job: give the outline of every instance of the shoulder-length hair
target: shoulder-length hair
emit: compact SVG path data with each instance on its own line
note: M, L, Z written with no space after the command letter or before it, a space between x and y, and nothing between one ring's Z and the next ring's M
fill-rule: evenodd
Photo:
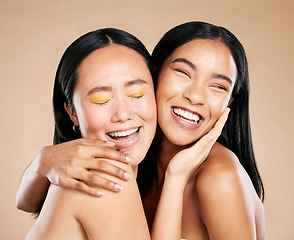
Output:
M237 69L237 79L232 94L232 102L230 105L231 110L228 119L218 140L223 145L235 153L244 168L250 177L258 196L263 200L264 198L264 188L256 163L253 149L249 113L249 77L247 59L243 46L233 34L225 28L202 22L198 22L188 22L175 27L167 32L158 43L154 49L152 55L153 62L158 72L159 72L164 62L172 53L176 49L184 44L196 39L208 39L222 41L230 50L235 62Z
M132 35L122 30L111 28L106 28L87 33L75 40L65 51L60 61L56 74L53 93L53 105L55 124L54 136L53 143L56 144L76 139L81 137L80 132L73 131L73 124L64 107L64 103L68 106L72 106L73 102L72 100L74 87L75 87L78 77L77 70L82 61L91 53L96 50L111 44L116 44L123 45L134 50L143 57L151 73L153 80L156 78L156 73L149 53L141 41Z

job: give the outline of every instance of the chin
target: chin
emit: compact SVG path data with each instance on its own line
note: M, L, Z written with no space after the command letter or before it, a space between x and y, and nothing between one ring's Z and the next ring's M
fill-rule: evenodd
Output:
M146 154L142 154L142 152L147 152L146 150L144 151L143 150L141 151L137 149L138 150L132 151L133 150L127 151L124 152L131 158L131 162L130 165L134 167L134 166L138 166L142 161L144 158Z

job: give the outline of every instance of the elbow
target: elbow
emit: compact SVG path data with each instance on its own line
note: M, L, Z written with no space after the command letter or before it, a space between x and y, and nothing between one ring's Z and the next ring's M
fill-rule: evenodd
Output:
M25 204L24 200L21 197L19 193L17 193L16 196L16 202L15 200L16 207L17 209L28 213L35 213L36 211L36 209L31 208L29 205Z

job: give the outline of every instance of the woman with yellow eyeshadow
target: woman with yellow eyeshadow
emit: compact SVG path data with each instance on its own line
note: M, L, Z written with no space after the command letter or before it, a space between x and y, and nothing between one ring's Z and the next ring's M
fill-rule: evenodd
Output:
M76 188L83 191L86 185L83 181L94 184L99 172L99 178L107 177L114 184L110 187L114 190L99 198L94 197L103 193L102 189L96 186L93 196L68 188L64 188L51 184L46 199L35 224L29 233L26 239L149 239L150 237L145 216L136 182L137 165L142 161L146 154L154 137L156 126L156 108L153 84L155 72L148 52L142 43L133 36L123 31L115 29L101 29L84 35L72 43L67 49L61 59L56 75L54 86L53 101L55 121L55 127L54 144L60 144L80 138L79 146L82 151L89 151L93 158L93 165L88 165L85 177L77 179ZM120 171L131 174L127 181L117 179L113 176L107 176L105 169L110 164ZM103 151L94 153L90 150L98 146ZM119 191L123 188L122 194L118 195L114 192ZM132 160L126 165L126 157ZM99 161L98 168L94 165L98 163L96 157Z
M119 190L124 189L120 193L108 192L101 199L72 189L60 187L53 184L50 185L46 199L37 219L26 239L150 239L149 231L136 181L138 166L145 156L155 135L156 125L156 107L153 81L155 74L148 52L139 40L124 31L113 29L101 29L84 35L71 44L65 52L60 62L56 75L54 86L53 101L55 120L55 128L54 143L59 144L79 137L112 143L116 150L128 156L132 160L127 164L109 159L102 162L109 162L127 172L131 172L131 179L127 182L118 179L118 184L113 187ZM94 168L87 169L94 176L98 172L102 178L108 175ZM214 132L220 132L221 125ZM210 148L206 145L199 149ZM115 177L108 176L112 181ZM209 141L211 146L214 141ZM202 154L199 160L203 160Z
M264 213L260 198L263 199L263 185L255 161L252 145L248 106L249 102L249 82L246 56L243 47L233 34L224 28L201 22L191 22L176 27L168 32L155 47L152 56L156 68L159 72L158 82L155 82L158 111L158 120L160 128L144 160L139 167L137 179L148 225L152 233L152 240L175 239L264 239ZM115 239L149 239L149 234L138 237L135 232L127 233L121 228L127 220L122 217L123 212L116 204L116 200L123 203L128 216L134 209L126 204L125 200L136 207L137 195L132 187L132 179L127 182L118 181L116 188L121 190L120 185L125 188L117 194L106 192L99 204L95 205L95 212L84 215L84 222L88 218L95 219L98 234L112 233ZM109 131L106 135L105 141L115 143L117 150L121 150L130 143L123 141L124 136L129 142L128 136L136 133L140 128L135 128L116 131ZM81 133L86 131L81 126L92 126L91 121L83 121L84 114L73 114L76 112L68 109L68 113L75 125L79 124ZM105 106L116 98L115 95L98 95L86 99L99 106ZM150 90L142 91L145 86L133 92L126 89L124 96L141 100ZM83 185L89 180L79 177L82 181L79 190L89 193L92 186ZM227 105L232 109L226 125L217 143L214 142L220 134L227 115ZM124 150L132 166L139 164L134 162L136 156ZM95 92L111 92L106 84ZM133 228L145 229L140 221ZM131 106L119 100L120 107ZM50 158L41 153L42 162ZM136 210L136 217L141 220L140 210ZM61 149L60 153L70 149L69 145ZM117 220L122 226L112 226ZM47 169L55 168L52 161ZM75 157L82 159L81 154L77 153ZM118 114L127 118L126 112ZM112 147L100 145L106 150ZM25 202L29 198L18 198ZM118 120L116 113L112 120ZM102 177L110 177L103 172ZM100 235L101 239L111 239ZM136 197L130 199L129 193ZM71 179L70 174L63 174ZM28 188L25 182L23 189ZM67 198L69 203L73 198ZM116 162L120 167L124 165ZM72 164L63 164L64 167ZM133 168L136 174L137 168ZM109 209L110 205L115 209Z

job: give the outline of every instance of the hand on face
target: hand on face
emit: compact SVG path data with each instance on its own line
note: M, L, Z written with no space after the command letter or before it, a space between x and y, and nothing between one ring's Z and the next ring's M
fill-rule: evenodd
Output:
M230 109L226 107L226 109L218 120L213 128L205 135L191 147L181 151L174 156L169 163L166 174L178 177L179 182L181 182L185 185L191 175L203 162L207 157L212 147L221 133L222 129L225 124L226 120L227 120Z
M73 94L73 107L67 107L67 110L74 124L79 125L82 137L93 139L98 139L114 143L117 149L125 153L132 158L131 166L137 166L143 159L149 148L155 133L156 123L156 108L152 77L146 64L142 56L135 51L124 46L114 44L98 49L85 58L78 69L78 79Z
M197 39L187 43L178 48L168 57L164 63L159 76L157 92L158 121L161 128L167 139L173 144L181 146L187 145L192 143L199 139L211 129L221 114L229 104L231 100L231 94L236 80L237 72L236 66L234 60L228 47L221 42L212 40Z

